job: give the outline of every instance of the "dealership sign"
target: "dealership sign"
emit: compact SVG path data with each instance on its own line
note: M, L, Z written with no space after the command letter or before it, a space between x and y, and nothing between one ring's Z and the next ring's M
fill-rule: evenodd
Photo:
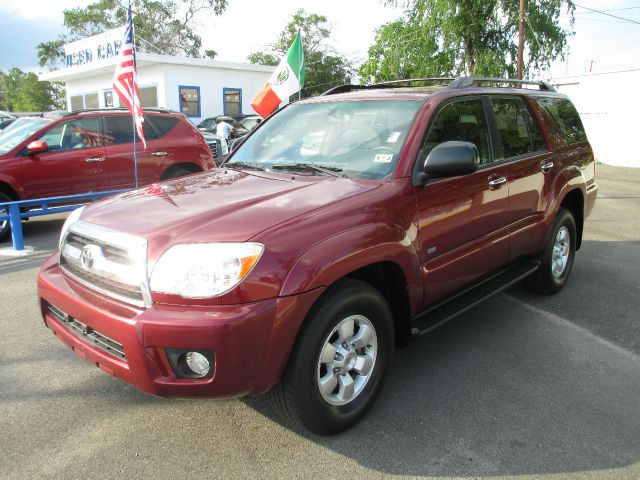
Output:
M98 64L113 57L117 57L120 53L121 48L124 35L124 26L109 30L101 34L90 37L64 45L66 62L66 66L70 67L87 64Z

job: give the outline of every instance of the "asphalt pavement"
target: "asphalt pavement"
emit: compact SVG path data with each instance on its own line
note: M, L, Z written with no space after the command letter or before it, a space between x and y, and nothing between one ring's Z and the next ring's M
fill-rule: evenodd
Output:
M41 218L25 223L25 241L36 249L32 256L0 260L0 478L363 478L445 478L640 479L640 215L640 170L599 166L600 199L586 225L583 248L578 252L570 281L561 293L550 298L532 295L519 285L489 300L441 328L397 351L388 381L375 407L360 424L343 434L326 439L282 426L264 398L232 400L169 400L145 395L77 357L45 328L39 314L35 281L40 263L55 249L63 217Z

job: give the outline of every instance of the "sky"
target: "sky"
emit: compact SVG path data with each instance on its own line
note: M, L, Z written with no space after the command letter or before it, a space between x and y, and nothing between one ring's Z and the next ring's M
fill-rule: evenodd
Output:
M376 27L400 17L401 10L385 6L381 0L298 0L294 2L245 0L229 0L229 6L222 16L203 16L195 27L202 38L204 48L217 50L219 60L244 62L249 53L262 50L275 41L295 10L302 7L309 13L324 14L332 25L332 35L329 43L341 54L358 64L366 58L369 45L373 42ZM589 12L582 8L576 8L575 23L575 35L570 38L568 62L555 62L550 69L553 74L580 73L590 68L594 71L608 71L635 67L640 69L640 25ZM0 0L0 69L5 70L14 66L30 71L38 71L36 52L36 46L40 41L52 40L65 31L62 25L62 10L92 3L88 0ZM640 22L640 0L578 0L578 5L599 10L606 10L611 14ZM568 17L563 16L562 21L568 27Z

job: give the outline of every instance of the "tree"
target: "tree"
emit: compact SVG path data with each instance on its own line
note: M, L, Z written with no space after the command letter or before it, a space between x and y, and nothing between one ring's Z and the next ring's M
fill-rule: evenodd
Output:
M302 8L294 13L291 21L287 24L274 45L266 51L252 53L247 58L252 64L277 65L287 52L299 30L302 38L305 67L305 85L302 91L302 96L307 97L319 94L334 86L350 82L353 74L353 67L349 61L326 45L326 41L330 36L331 32L327 17L313 13L307 14Z
M375 40L368 53L368 58L359 69L360 76L366 81L378 81L425 76L457 76L462 74L480 76L515 77L517 65L517 39L519 15L519 3L512 0L400 0L406 10L403 18L381 26L377 31ZM559 18L562 8L562 0L527 0L525 10L525 59L523 71L525 77L548 66L557 58L564 58L567 40L572 33L559 26ZM567 0L567 11L570 15L570 24L573 25L574 4ZM398 5L398 0L387 0L388 4Z
M66 101L63 87L58 83L39 81L36 75L32 72L26 73L17 68L13 68L6 73L0 70L0 110L33 112L44 111L63 108Z
M212 50L201 51L202 41L192 28L193 23L197 16L207 13L219 15L227 8L227 0L132 0L132 8L137 47L139 51L172 55L213 58L217 53ZM98 34L125 24L127 11L125 0L98 0L86 7L64 10L64 24L69 30L69 34L61 36L54 41L40 43L37 48L41 66L59 67L64 54L63 45L71 41Z

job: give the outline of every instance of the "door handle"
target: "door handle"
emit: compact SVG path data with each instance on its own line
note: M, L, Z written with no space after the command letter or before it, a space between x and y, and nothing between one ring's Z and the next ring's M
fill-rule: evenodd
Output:
M551 170L551 169L554 165L553 162L549 161L545 162L544 161L541 165L541 168L542 172L546 173Z
M508 181L507 180L506 177L499 177L489 181L489 185L490 189L494 190L499 188L504 184Z
M151 155L154 156L159 157L163 156L167 156L168 154L168 152L164 151L160 151L156 152L152 152Z
M89 163L103 162L105 159L105 157L90 157L92 158L88 158L85 160L88 164Z

